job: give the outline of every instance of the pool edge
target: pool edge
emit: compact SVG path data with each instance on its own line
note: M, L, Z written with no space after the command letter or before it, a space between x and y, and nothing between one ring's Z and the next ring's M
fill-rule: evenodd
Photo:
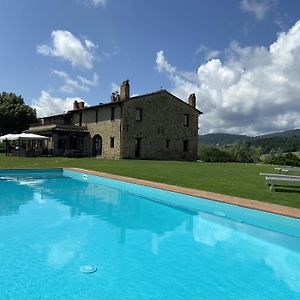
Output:
M178 186L144 180L106 173L78 168L66 167L62 169L103 177L141 185L164 190L192 196L204 198L210 200L229 204L247 208L285 216L300 219L300 209L260 201L233 196L211 192Z

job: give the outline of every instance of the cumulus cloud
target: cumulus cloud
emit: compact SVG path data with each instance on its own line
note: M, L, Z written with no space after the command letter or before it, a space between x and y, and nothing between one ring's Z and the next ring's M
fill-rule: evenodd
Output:
M268 47L241 47L236 42L232 43L226 51L226 58L223 62L219 59L213 59L199 66L198 70L191 76L187 77L185 72L180 72L168 62L162 51L157 52L156 66L157 70L168 75L174 86L172 92L182 99L187 98L188 94L194 92L197 96L197 107L205 113L199 120L201 133L226 132L232 133L257 134L296 128L300 128L300 83L299 79L300 65L300 20L289 30L279 34L277 40Z
M160 51L158 51L156 57L156 62L157 70L160 72L168 72L170 74L174 74L176 72L176 68L171 66L167 61L165 58L164 53L162 50Z
M99 78L99 76L95 72L92 79L93 80L90 80L86 78L81 76L77 76L77 79L72 79L66 72L58 70L53 70L52 73L53 74L57 76L61 79L63 80L64 84L59 89L63 92L69 93L73 93L77 91L84 91L88 92L89 91L91 87L97 86Z
M52 41L50 45L46 44L42 44L37 46L37 52L42 55L49 56L59 57L70 62L72 66L80 66L89 69L93 68L93 61L94 57L93 50L97 46L91 41L86 38L83 42L78 38L68 31L56 30L57 31L52 31L51 36Z
M34 99L31 106L36 109L38 118L39 117L43 117L63 113L73 109L73 103L75 100L80 101L85 101L82 99L77 97L71 98L62 99L62 98L52 96L49 92L42 90L40 95L38 99ZM87 102L86 105L88 106Z
M243 0L240 2L240 6L243 11L249 13L253 14L257 20L262 20L270 9L271 8L270 1L266 0L259 1L255 0Z
M210 60L210 59L218 57L221 53L219 50L213 49L210 48L204 45L201 45L195 52L196 56L197 55L201 53L204 55L205 60Z

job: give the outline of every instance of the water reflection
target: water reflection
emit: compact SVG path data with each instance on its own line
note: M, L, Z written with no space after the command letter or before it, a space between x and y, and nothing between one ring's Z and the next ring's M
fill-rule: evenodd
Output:
M0 216L5 216L13 214L17 214L19 212L20 206L24 205L31 201L32 201L33 197L34 191L33 189L25 185L19 185L16 181L10 180L0 180Z
M120 242L124 243L126 238L126 230L146 230L150 232L162 235L166 232L172 231L181 224L191 217L181 211L175 214L173 209L165 205L161 205L157 203L135 195L128 192L121 192L120 190L103 186L99 186L86 182L80 182L73 180L69 180L66 187L61 189L57 186L51 187L52 183L47 184L47 191L43 191L43 197L50 198L55 197L55 200L70 207L70 211L71 217L76 217L86 215L95 217L105 221L118 228L119 228L119 238Z
M231 238L232 232L228 226L222 222L223 218L219 218L208 214L200 213L193 218L193 235L196 242L199 242L209 246L215 246L217 242L221 241L225 241ZM213 222L213 220L218 221L219 222Z
M151 245L151 250L152 254L157 255L159 254L159 249L161 244L166 241L166 240L171 239L174 237L184 235L191 231L190 230L188 223L189 224L192 219L190 216L189 220L183 222L178 226L171 231L167 231L161 234L153 233L152 232Z
M154 201L112 188L72 179L62 180L58 178L47 179L42 178L24 180L0 182L0 216L18 213L21 205L27 204L32 200L43 206L52 204L52 208L57 213L40 231L48 230L47 236L32 247L39 253L47 255L46 261L48 265L54 268L61 268L76 258L86 246L91 238L88 231L93 227L93 221L99 221L111 227L117 234L117 242L122 245L126 244L129 234L135 233L143 235L144 241L149 243L149 252L157 256L162 254L163 245L176 241L188 250L187 245L191 247L200 245L198 251L213 250L219 255L226 259L225 254L220 252L225 249L233 261L243 261L246 265L250 260L256 262L260 268L262 264L270 270L293 291L300 292L300 239L298 238L259 228L222 217L200 212L196 214L190 211L185 211L179 208L161 204ZM75 231L73 223L69 231L76 234L65 235L56 233L62 228L69 230L68 225L70 221L78 221ZM183 239L189 239L188 243L184 245ZM112 239L106 238L106 242L112 243ZM53 236L48 236L50 231Z
M300 262L299 253L292 252L284 248L269 247L266 252L265 257L265 262L267 266L271 267L274 272L278 278L282 280L288 285L290 289L296 292L300 292Z
M239 252L233 252L231 257L242 257L247 264L251 255L251 260L264 261L267 266L271 268L276 277L285 282L290 289L296 292L300 292L300 239L292 236L285 235L238 222L205 213L199 212L193 219L193 232L194 240L209 247L223 246L231 249L235 249L239 250L242 244L247 251L243 253Z

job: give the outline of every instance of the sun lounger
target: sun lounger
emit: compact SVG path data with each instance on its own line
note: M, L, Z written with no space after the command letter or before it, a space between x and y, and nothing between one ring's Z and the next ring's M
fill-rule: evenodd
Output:
M300 173L300 168L295 167L291 168L287 167L284 167L280 168L274 168L277 170L282 173L286 173L284 174L291 173Z
M279 186L294 187L298 184L300 185L300 176L293 175L293 176L281 174L264 173L260 173L261 176L265 176L265 178L266 184L270 186L270 191L272 191L273 190L275 186Z
M267 177L272 177L287 178L300 178L300 176L294 175L277 174L269 173L260 173L259 175Z
M265 178L266 182L270 187L270 191L273 191L274 187L277 186L284 186L293 187L295 186L290 184L300 184L300 180L300 176L298 176L299 178L293 178L275 177L267 177Z

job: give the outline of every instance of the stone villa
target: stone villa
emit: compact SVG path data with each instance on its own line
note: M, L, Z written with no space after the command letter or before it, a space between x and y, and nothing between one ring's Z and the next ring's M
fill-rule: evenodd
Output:
M129 81L125 80L120 87L120 93L112 93L111 102L85 108L84 102L74 102L73 109L63 114L41 118L39 124L33 124L26 132L40 134L48 137L47 152L58 156L97 156L105 158L126 159L192 160L197 160L198 128L198 118L201 113L196 107L196 98L194 93L190 95L187 103L181 100L167 91L163 90L139 96L130 97L130 88Z

